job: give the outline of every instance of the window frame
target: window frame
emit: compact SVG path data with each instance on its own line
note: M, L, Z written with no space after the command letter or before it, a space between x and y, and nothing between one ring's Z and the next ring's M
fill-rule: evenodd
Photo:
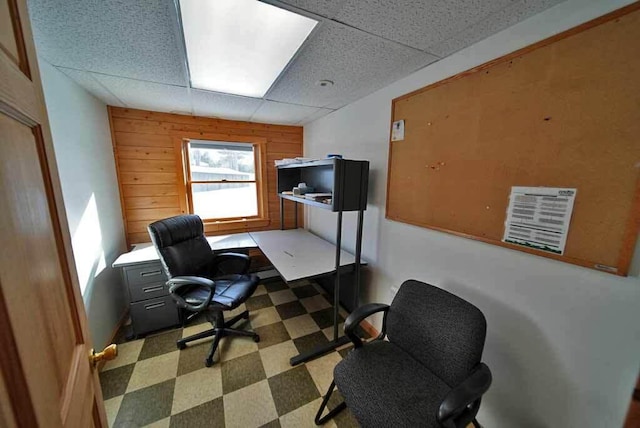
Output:
M226 134L184 133L174 134L174 143L179 163L179 194L183 211L194 214L193 203L192 185L202 182L207 183L217 182L230 184L238 182L247 183L256 183L257 215L253 216L209 219L202 218L205 228L205 232L212 232L260 227L265 227L270 223L268 205L268 177L266 163L266 138L251 136L234 136ZM251 144L254 150L255 180L235 181L209 181L191 180L191 175L189 153L189 144L190 140L211 141L214 145L217 141L222 144L226 142Z

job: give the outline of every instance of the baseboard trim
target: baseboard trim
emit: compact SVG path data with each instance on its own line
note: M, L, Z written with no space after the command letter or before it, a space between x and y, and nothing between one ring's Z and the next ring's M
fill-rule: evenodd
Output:
M107 346L115 341L115 339L119 331L125 324L129 316L129 310L130 309L126 308L120 318L114 329L111 334ZM99 372L102 369L106 362L107 361L100 361L96 366Z

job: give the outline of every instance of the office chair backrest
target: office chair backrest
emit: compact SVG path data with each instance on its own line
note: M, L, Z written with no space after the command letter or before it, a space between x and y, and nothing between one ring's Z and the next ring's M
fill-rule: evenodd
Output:
M408 280L402 284L390 307L387 319L387 334L390 342L394 343L428 368L452 388L465 379L473 368L480 362L484 345L486 332L486 320L481 311L470 303L448 292L434 286L414 280Z
M210 246L204 235L202 219L196 215L181 215L154 222L147 227L153 243L157 250L164 268L169 278L185 275L196 275L201 272L204 267L209 265L214 256Z

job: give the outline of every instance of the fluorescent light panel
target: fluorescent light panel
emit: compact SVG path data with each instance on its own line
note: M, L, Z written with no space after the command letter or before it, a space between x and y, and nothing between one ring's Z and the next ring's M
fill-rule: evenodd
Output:
M180 8L192 87L207 90L260 98L265 94L316 25L317 21L271 5L254 0L180 0Z

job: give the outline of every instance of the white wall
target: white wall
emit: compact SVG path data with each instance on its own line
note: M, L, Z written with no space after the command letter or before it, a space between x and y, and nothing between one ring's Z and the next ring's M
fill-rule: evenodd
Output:
M640 364L640 324L638 317L640 303L639 258L637 249L633 277L623 278L385 219L385 200L389 127L392 99L525 46L594 18L624 5L629 1L569 0L394 83L325 117L305 126L305 157L323 157L328 153L340 153L351 159L368 159L371 163L369 205L365 215L363 256L370 264L362 296L362 302L389 302L395 293L392 289L406 279L413 278L437 285L469 300L478 306L487 317L488 329L484 360L493 370L494 382L482 405L479 418L486 427L618 427L622 425ZM335 240L335 215L321 210L306 209L307 225L313 231L330 240ZM355 231L355 213L345 216L346 247L353 250Z
M39 58L42 81L61 183L63 196L71 234L73 251L83 297L89 320L90 331L94 347L98 349L106 345L125 310L125 301L120 273L110 267L117 256L126 250L124 232L107 109L105 105L43 59Z

